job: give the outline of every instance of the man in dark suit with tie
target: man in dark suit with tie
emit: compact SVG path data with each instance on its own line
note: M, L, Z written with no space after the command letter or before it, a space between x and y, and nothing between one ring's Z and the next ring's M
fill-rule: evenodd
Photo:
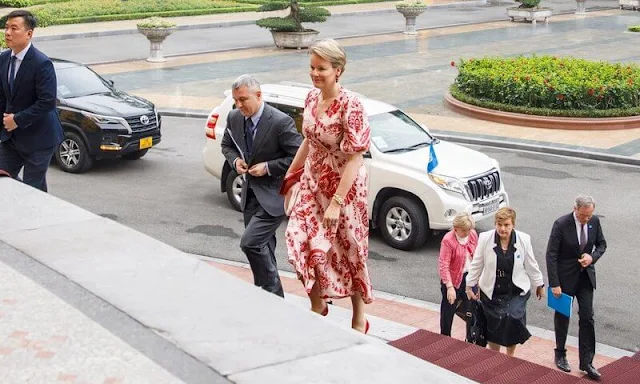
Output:
M282 285L279 277L275 255L276 241L276 230L285 218L284 199L279 193L283 177L292 161L302 141L301 135L297 132L293 118L263 102L259 82L252 75L242 75L232 85L232 94L236 108L230 112L227 118L225 133L221 143L222 151L226 159L238 173L245 176L242 191L241 206L243 210L245 230L240 243L241 248L248 258L254 278L254 284L277 295L284 297Z
M0 54L0 107L3 117L0 133L0 167L16 178L23 167L23 182L45 192L47 191L46 174L51 159L57 147L62 140L63 134L56 108L57 81L53 65L49 58L30 43L37 21L30 12L23 10L15 10L6 16L5 35L6 44L10 49Z
M607 246L598 217L593 215L595 208L595 200L589 196L578 196L575 200L574 211L561 217L554 222L548 243L546 257L549 282L553 295L558 297L563 293L575 297L578 303L579 325L579 360L580 370L585 371L590 378L596 380L600 380L600 374L592 364L595 353L596 342L595 337L593 302L593 293L596 287L596 279L595 264L603 255ZM566 357L566 350L565 346L569 323L569 318L555 311L554 320L556 341L555 358L556 366L560 369L567 372L571 370Z

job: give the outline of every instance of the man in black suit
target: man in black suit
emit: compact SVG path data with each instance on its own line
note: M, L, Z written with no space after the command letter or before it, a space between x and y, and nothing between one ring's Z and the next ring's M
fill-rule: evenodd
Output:
M53 65L49 58L30 43L37 21L30 12L23 10L15 10L6 16L5 35L6 44L10 49L0 54L0 108L3 118L0 128L0 168L8 172L15 179L23 168L23 181L27 184L47 192L46 173L51 159L57 147L62 140L63 134L56 108L57 81Z
M596 279L595 264L603 255L607 246L598 217L593 215L595 207L595 200L589 196L578 196L575 200L574 211L561 217L554 222L548 243L546 256L549 284L555 297L559 297L563 293L575 297L578 303L579 311L579 359L580 369L586 372L589 377L595 380L600 380L600 374L592 364L595 353L596 342L595 337L593 302L593 293L596 287ZM556 366L560 369L567 372L571 370L567 360L565 346L569 323L569 318L555 311L554 321L556 340L555 358Z
M252 75L242 75L232 85L232 94L236 107L228 115L225 133L221 143L222 153L238 174L245 175L242 191L241 206L243 210L245 230L240 243L241 248L248 258L254 278L254 284L277 295L285 297L277 269L275 254L276 242L276 230L285 218L284 199L279 193L283 177L292 161L302 141L301 135L297 132L293 118L263 102L260 85Z

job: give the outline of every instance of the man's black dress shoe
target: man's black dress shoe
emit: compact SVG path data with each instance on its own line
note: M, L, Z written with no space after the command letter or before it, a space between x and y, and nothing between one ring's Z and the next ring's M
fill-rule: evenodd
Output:
M557 367L557 368L565 372L571 372L571 368L567 360L566 355L558 355L556 352L555 363Z
M591 364L587 364L585 365L581 365L579 369L586 372L588 377L593 380L600 380L601 376L601 375L597 369Z

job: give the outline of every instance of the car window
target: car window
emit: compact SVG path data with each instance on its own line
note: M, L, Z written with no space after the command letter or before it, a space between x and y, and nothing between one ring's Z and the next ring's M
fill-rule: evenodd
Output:
M82 66L75 66L73 67L61 68L56 70L57 84L57 92L59 97L64 98L71 98L96 94L109 93L113 91L107 82L95 73L86 67Z
M302 128L303 115L304 109L302 108L291 106L273 103L268 103L268 104L292 117L295 123L298 132L301 132Z
M369 116L369 121L371 129L371 141L381 152L395 152L406 151L419 148L430 144L433 139L423 128L400 110L395 110L390 112L382 113Z

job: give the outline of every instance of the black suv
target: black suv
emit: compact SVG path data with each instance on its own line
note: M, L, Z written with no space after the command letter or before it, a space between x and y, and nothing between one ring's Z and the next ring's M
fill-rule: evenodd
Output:
M87 172L93 164L94 160L108 158L123 158L133 160L142 158L151 147L159 143L161 139L161 119L153 103L145 99L127 94L114 88L113 81L106 80L83 64L56 59L52 59L57 77L57 106L64 133L64 139L55 154L55 159L63 171L74 173Z

